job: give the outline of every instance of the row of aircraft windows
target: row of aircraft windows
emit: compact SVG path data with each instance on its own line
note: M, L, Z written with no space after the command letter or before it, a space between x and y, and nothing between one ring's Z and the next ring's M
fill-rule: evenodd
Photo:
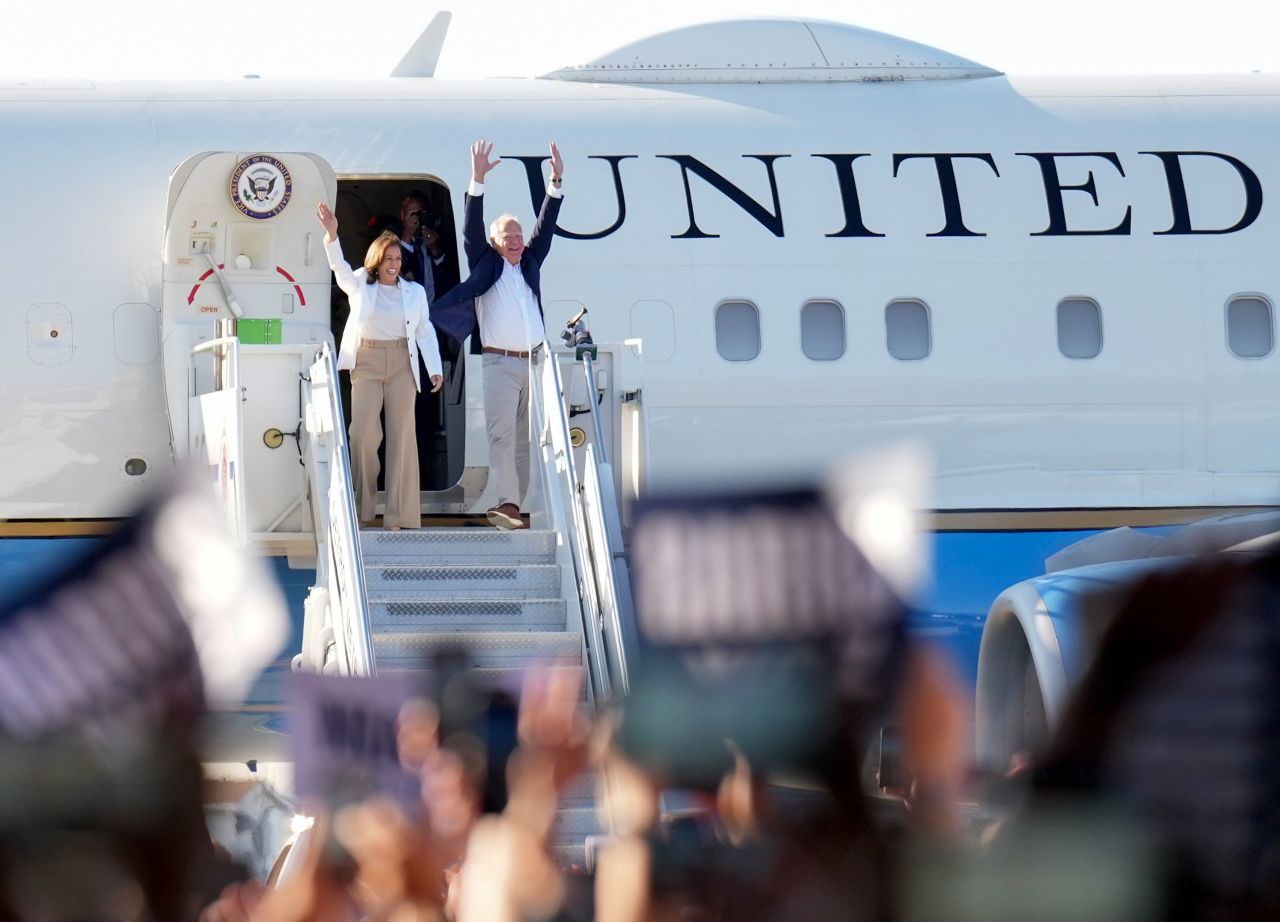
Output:
M1269 299L1256 295L1243 295L1232 298L1226 306L1226 347L1238 358L1262 358L1272 353L1274 339L1274 308ZM1102 310L1097 300L1076 296L1060 301L1056 313L1058 348L1063 356L1073 359L1090 359L1098 356L1102 348ZM886 348L893 358L908 361L925 359L932 348L929 307L920 299L897 299L885 307ZM843 357L846 347L845 314L842 304L833 300L811 300L802 305L800 317L802 351L813 361L833 361ZM754 360L762 350L759 311L755 304L742 300L727 300L718 304L715 314L716 347L725 360L740 362Z

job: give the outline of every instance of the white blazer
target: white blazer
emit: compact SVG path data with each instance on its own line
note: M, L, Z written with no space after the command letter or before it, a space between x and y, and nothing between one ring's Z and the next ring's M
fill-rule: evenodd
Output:
M357 351L364 322L371 312L376 283L369 284L364 268L357 276L343 257L340 242L324 242L326 254L339 286L348 296L351 310L342 334L337 366L341 371L355 368ZM410 363L417 389L422 392L418 358L420 352L430 375L443 375L443 370L435 329L431 322L428 301L424 288L416 282L398 280L397 284L401 291L405 318L404 327Z

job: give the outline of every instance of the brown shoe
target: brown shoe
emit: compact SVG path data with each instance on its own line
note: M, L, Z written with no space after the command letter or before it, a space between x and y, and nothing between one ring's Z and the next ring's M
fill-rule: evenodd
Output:
M501 529L508 530L525 529L529 527L521 516L519 508L513 503L505 503L489 509L486 514L490 523Z

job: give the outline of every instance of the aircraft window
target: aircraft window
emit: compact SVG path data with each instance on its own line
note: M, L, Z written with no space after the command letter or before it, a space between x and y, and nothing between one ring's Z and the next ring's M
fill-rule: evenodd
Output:
M923 301L912 299L890 301L885 310L886 338L888 350L893 357L902 360L919 360L929 356L931 349L931 339L929 309Z
M728 361L751 361L759 355L761 348L759 312L755 305L746 301L725 301L717 306L715 316L716 344L719 354Z
M1271 353L1273 346L1273 313L1270 301L1260 296L1241 296L1232 299L1227 306L1227 335L1228 347L1234 355L1244 358L1260 358Z
M842 306L837 302L829 300L813 300L804 304L801 310L801 343L804 354L813 361L832 361L842 357L846 348L845 318Z
M1061 301L1057 307L1057 334L1059 351L1066 357L1073 359L1088 359L1098 356L1102 347L1102 326L1100 305L1090 298L1069 298Z

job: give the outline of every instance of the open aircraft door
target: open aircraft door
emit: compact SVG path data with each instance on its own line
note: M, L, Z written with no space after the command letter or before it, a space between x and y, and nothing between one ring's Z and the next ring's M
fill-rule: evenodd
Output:
M244 541L302 556L313 535L299 440L303 418L301 383L321 344L330 340L330 273L322 246L323 231L313 214L317 201L335 202L337 181L330 165L311 153L205 152L188 158L172 173L168 192L163 257L162 337L166 396L174 455L207 462L211 478L218 484Z

